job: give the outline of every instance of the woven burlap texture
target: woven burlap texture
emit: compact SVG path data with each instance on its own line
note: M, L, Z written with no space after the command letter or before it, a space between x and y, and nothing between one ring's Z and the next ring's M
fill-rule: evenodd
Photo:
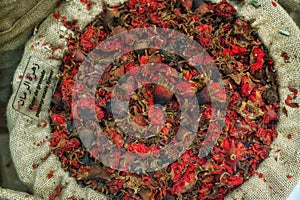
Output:
M299 0L287 0L289 1L283 0L278 0L278 1L280 4L289 14L296 22L296 24L297 24L299 28L300 26L300 5Z
M48 142L38 147L32 143L42 141L46 136L50 137L50 127L40 128L37 127L37 122L12 109L12 103L20 82L19 75L22 74L30 56L35 56L54 66L58 69L62 61L50 59L51 53L41 47L41 43L48 42L49 44L64 45L65 49L57 52L57 56L62 56L66 50L66 41L58 36L62 34L60 23L51 15L41 24L38 34L44 34L43 39L36 36L30 39L26 46L24 55L15 73L13 84L14 93L9 103L7 112L10 134L11 134L10 145L12 155L16 168L21 180L31 189L35 196L31 198L37 198L47 199L50 193L60 184L64 186L60 198L64 200L71 196L88 199L104 199L105 197L99 193L89 188L83 188L77 184L74 178L70 178L67 172L62 169L60 163L55 155L51 155L46 161L41 163L37 169L32 168L32 163L40 163L40 158L44 157L50 149ZM294 109L287 106L288 114L288 118L280 112L280 120L277 129L279 135L272 145L272 151L270 157L263 161L257 172L263 173L265 181L255 176L251 177L248 181L228 195L226 199L266 199L286 199L298 181L300 176L300 125L298 122L298 116L300 116L300 109ZM273 6L270 0L259 1L262 7L255 8L249 4L250 0L244 5L236 6L238 13L248 19L256 19L253 25L259 28L258 32L263 41L266 45L275 61L275 66L279 76L279 84L280 100L281 106L285 106L284 100L289 93L288 85L300 89L300 32L298 28L283 8L279 4L277 7ZM84 5L77 1L64 2L59 9L60 14L67 16L67 19L77 19L81 28L88 24L101 10L101 3L95 2L90 11L87 11ZM7 190L0 190L0 199L23 199L24 194L15 193ZM286 64L280 55L283 51L288 53L290 57L290 62ZM286 36L279 34L279 29L288 30L292 36ZM46 177L50 170L55 170L53 178L49 179ZM292 139L287 139L288 134L293 135ZM287 175L294 176L288 180ZM108 3L113 4L119 2L115 1ZM48 123L49 125L49 119L44 116ZM30 47L35 44L35 48ZM299 96L296 101L300 101ZM273 189L269 189L271 185Z
M22 57L24 47L25 43L31 36L35 26L36 26L45 18L46 18L53 9L53 8L59 0L31 0L27 1L19 0L1 0L0 3L0 69L0 103L7 103L10 95L11 95L11 82L13 78L13 74L16 68Z
M1 13L0 14L0 52L11 50L14 50L15 48L20 46L27 40L31 33L34 26L38 25L52 10L54 6L59 0L32 0L28 1L16 0L5 0L0 2Z

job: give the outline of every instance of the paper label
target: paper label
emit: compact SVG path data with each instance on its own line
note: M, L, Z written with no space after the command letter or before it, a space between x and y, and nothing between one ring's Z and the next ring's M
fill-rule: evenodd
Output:
M48 111L52 97L54 91L58 80L56 77L57 69L49 64L44 62L37 58L31 56L28 62L24 72L23 76L19 77L22 79L20 83L15 97L13 103L13 108L17 111L31 118L36 120L43 119L48 116Z

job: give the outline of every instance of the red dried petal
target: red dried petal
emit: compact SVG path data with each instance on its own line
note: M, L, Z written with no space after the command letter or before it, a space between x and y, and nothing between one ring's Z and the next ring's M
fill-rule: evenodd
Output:
M294 88L290 86L288 86L288 88L292 93L293 91L293 96L295 99L298 95L298 91L299 93L298 89Z
M288 180L289 179L293 178L293 176L291 175L287 175Z
M51 115L52 122L53 122L59 125L67 123L66 122L66 120L64 116L59 115L55 113Z
M51 171L47 174L47 178L50 179L53 177L54 171L55 170L49 170Z
M98 109L96 108L97 119L100 120L104 118L105 116L105 112L103 111L99 108Z
M55 187L55 190L50 194L49 199L50 200L56 200L56 197L59 197L61 194L61 192L63 188L61 185L58 185L56 189Z
M292 108L300 108L299 104L297 103L295 103L291 102L292 98L290 95L287 95L287 97L285 101L286 105L287 105Z
M240 185L244 182L244 179L242 177L238 176L232 176L234 177L229 177L221 181L224 182L222 183L228 184L229 187L234 188Z
M225 142L223 144L224 150L229 150L230 148L230 143L228 139L227 138L223 141Z
M233 6L226 1L227 0L222 0L221 2L216 5L215 10L215 11L218 16L227 18L228 17L235 14L236 12Z
M60 14L58 13L54 13L53 16L55 19L59 19L60 18Z
M33 165L32 163L32 168L35 169L37 169L39 165L39 164L34 163Z
M115 144L119 147L122 147L124 143L123 139L122 138L119 134L117 134L114 136L114 140Z
M263 63L264 65L264 58L263 60L264 55L264 51L259 48L254 48L253 53L254 58L256 59L254 64L253 62L251 65L251 70L254 71L261 69L262 69Z
M289 56L286 52L282 52L281 57L283 57L285 62L289 62Z
M149 61L150 57L148 56L141 56L140 60L139 58L139 62L142 66L142 64L147 64Z
M273 1L272 0L272 5L275 7L277 7L277 3Z
M91 10L91 4L92 4L91 0L80 0L80 2L86 5L86 8L88 11Z

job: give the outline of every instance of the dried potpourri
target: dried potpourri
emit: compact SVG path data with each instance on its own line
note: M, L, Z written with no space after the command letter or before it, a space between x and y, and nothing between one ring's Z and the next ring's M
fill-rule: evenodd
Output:
M267 50L258 37L255 29L250 26L250 22L238 17L234 8L224 0L218 4L204 3L200 5L190 0L146 0L142 1L131 0L123 4L106 8L83 32L77 31L75 37L68 41L69 52L64 58L64 63L61 69L60 81L53 98L52 113L52 136L50 143L54 153L58 156L64 169L82 185L92 188L105 194L112 199L223 199L227 193L239 186L256 173L256 169L261 161L268 157L271 143L277 136L275 128L278 118L277 113L279 106L276 74L273 65L273 60L269 56ZM72 125L75 117L71 115L72 99L72 93L74 89L74 78L87 54L106 38L125 30L150 26L173 29L183 33L200 43L213 58L222 76L226 91L226 98L229 102L226 112L225 127L211 152L205 157L198 157L200 145L207 133L207 125L211 118L211 98L206 89L204 81L195 69L186 61L177 55L155 49L145 49L128 53L115 60L99 81L96 93L96 112L99 125L108 133L110 142L131 152L143 153L153 151L169 142L171 138L177 137L176 132L180 123L180 109L175 95L166 88L155 84L148 84L133 92L129 107L131 119L141 126L145 126L151 122L159 123L165 117L166 122L158 135L149 139L142 139L136 138L118 129L109 108L111 92L118 79L128 72L133 73L137 66L148 63L162 63L171 67L182 73L184 77L194 88L197 93L201 116L197 136L190 147L183 154L180 158L162 170L144 173L131 173L117 170L105 166L95 158L99 152L96 147L93 152L86 150L93 147L96 136L91 132L86 132L84 137L79 138L78 130ZM153 106L158 103L168 111L166 116ZM90 102L81 102L79 106L83 111ZM122 155L114 155L117 164ZM140 167L134 164L127 167Z

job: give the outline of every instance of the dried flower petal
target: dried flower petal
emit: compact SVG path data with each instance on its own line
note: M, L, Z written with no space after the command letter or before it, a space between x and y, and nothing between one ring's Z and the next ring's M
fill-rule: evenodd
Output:
M287 95L287 97L285 101L285 104L290 107L293 108L300 108L299 104L297 103L291 102L292 98L290 95Z

